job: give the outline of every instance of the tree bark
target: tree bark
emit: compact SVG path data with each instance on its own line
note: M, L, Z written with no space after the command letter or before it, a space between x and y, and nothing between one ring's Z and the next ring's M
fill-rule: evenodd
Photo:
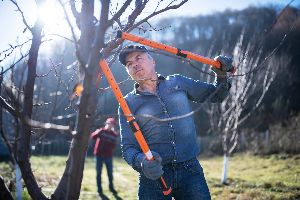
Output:
M221 181L222 184L227 184L227 179L228 175L227 177L228 171L228 166L229 158L227 154L225 152L223 159L223 167Z
M31 126L26 123L25 120L21 120L22 127L20 130L20 139L18 144L17 157L17 162L20 168L24 182L30 195L34 200L36 199L40 200L44 199L48 199L41 191L38 185L32 172L31 165L29 160L30 150L31 130ZM29 52L29 57L27 67L28 65L28 70L26 84L24 90L24 100L23 107L22 116L26 118L31 119L33 106L33 96L36 73L37 62L38 54L41 43L43 24L39 19L32 29L32 33L33 37L31 46Z
M80 192L83 175L84 165L89 138L91 123L92 125L94 119L97 101L96 76L98 67L99 51L103 46L96 45L97 39L94 40L95 37L100 38L104 38L104 35L95 36L95 26L93 21L94 19L93 12L94 14L94 1L83 1L80 18L81 37L79 41L79 50L78 54L81 65L81 81L83 78L83 85L84 89L80 100L78 116L77 115L76 132L73 138L71 144L65 170L62 178L56 190L52 196L52 199L78 199L80 195Z
M0 174L0 199L11 200L13 200L13 197L11 193L8 188L7 188L3 178Z
M107 21L109 8L109 1L102 1L100 24L97 30L92 22L93 18L91 10L87 13L82 12L85 16L82 21L83 23L90 24L90 26L82 26L82 36L80 40L82 42L79 47L80 51L80 55L85 55L80 59L86 64L83 84L84 88L79 106L79 111L77 125L77 132L72 141L68 161L69 165L69 179L67 183L67 188L66 199L79 199L81 184L83 176L84 164L90 133L90 128L94 120L97 103L97 94L96 81L100 49L104 47L104 36L106 29L104 25ZM83 6L84 9L86 7L93 10L94 8L88 4ZM92 35L93 40L89 39Z

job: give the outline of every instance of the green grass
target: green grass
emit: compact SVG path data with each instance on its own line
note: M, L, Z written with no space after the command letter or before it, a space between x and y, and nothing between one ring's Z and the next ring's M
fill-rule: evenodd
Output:
M205 173L212 195L212 199L241 199L245 200L256 199L281 199L300 199L300 156L280 156L276 155L264 157L254 156L246 154L240 154L234 156L229 159L228 184L225 186L220 184L220 177L222 169L222 164L223 158L221 157L200 160L203 166Z
M220 178L222 170L223 157L203 158L199 158L204 170L207 181L212 195L212 199L228 199L251 200L253 199L264 200L300 199L300 156L276 155L262 157L245 154L237 154L229 159L228 185L224 185L220 184ZM39 184L46 195L50 195L54 190L64 170L66 157L51 156L47 157L32 157L31 161L33 170ZM123 159L119 158L114 158L114 180L116 189L120 198L128 200L136 199L138 174L125 163ZM95 163L93 158L87 158L86 161L80 199L97 199ZM104 167L103 174L103 189L106 196L110 199L116 199L108 189L108 180L106 174L106 170ZM7 164L0 163L0 169L1 175L7 178L12 176Z

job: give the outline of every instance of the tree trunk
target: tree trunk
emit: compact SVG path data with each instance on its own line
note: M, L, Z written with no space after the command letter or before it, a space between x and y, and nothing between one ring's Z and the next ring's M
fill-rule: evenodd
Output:
M227 178L228 170L228 166L229 158L227 154L225 152L223 159L223 167L221 181L222 184L227 184Z
M12 194L11 193L7 187L6 186L3 178L0 174L0 199L7 200L13 200Z
M81 81L83 78L83 85L84 89L80 101L76 125L76 133L73 138L71 144L65 170L62 178L56 190L52 196L52 199L79 199L84 167L84 163L88 146L90 132L90 128L94 120L97 102L97 94L96 81L99 56L99 51L104 45L94 40L95 37L103 40L105 34L95 36L95 27L93 23L94 1L87 1L82 3L81 16L81 36L79 44L79 58L81 65Z
M22 200L22 189L23 191L22 182L22 177L20 169L18 165L19 164L15 164L15 173L16 189L16 200Z
M22 173L22 176L28 191L33 200L38 199L38 200L47 199L45 195L41 191L38 185L32 172L31 165L29 160L30 150L31 130L31 126L27 124L23 119L22 121L22 127L20 130L20 137L18 145L17 158L17 162L19 166ZM35 25L32 29L33 38L29 53L28 65L28 71L26 83L24 91L24 100L23 107L22 116L26 118L31 119L32 112L33 106L33 96L36 73L36 71L38 54L41 43L41 36L43 25L41 21L37 21Z

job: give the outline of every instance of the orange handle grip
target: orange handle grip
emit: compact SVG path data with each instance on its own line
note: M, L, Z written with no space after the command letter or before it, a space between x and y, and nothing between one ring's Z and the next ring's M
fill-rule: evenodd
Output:
M109 85L110 85L115 96L120 105L121 108L128 121L137 141L143 152L148 160L153 160L154 158L144 137L141 131L139 126L132 115L132 114L128 105L122 94L116 81L110 69L107 64L107 63L104 59L100 59L99 64L102 70L108 81ZM160 183L163 189L163 194L166 195L170 194L172 190L172 188L167 186L167 185L163 177L160 177Z
M118 30L117 37L118 37L125 40L129 40L135 42L154 48L168 52L172 54L173 54L199 62L206 64L211 65L217 68L219 68L221 67L221 63L218 61L208 58L186 51L170 46L160 43L150 40L137 36L125 32L119 31Z

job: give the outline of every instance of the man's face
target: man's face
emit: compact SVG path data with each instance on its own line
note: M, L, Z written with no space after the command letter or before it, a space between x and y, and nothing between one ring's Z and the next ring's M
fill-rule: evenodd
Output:
M155 62L153 58L147 53L143 52L132 52L127 55L125 59L126 67L128 73L132 78L138 82L141 80L152 79L155 75L156 77L155 66Z
M106 124L108 127L110 129L114 128L114 124L112 123L106 123Z

